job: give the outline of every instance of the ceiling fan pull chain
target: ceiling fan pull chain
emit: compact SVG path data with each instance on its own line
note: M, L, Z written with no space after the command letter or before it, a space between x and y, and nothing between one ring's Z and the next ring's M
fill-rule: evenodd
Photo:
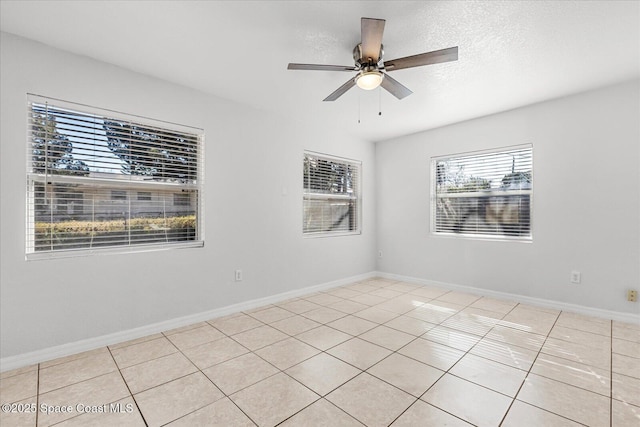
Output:
M379 86L378 90L379 96L379 111L378 115L381 116L382 116L381 105L381 90Z
M361 96L359 92L358 97L358 124L362 123L361 122L360 117L361 119Z

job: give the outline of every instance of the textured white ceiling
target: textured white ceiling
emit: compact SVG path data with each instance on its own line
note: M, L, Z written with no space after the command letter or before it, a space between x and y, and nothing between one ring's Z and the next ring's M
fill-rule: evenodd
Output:
M4 1L0 3L1 30L242 103L299 120L307 120L342 129L355 137L376 141L452 123L633 78L640 76L640 3L636 1L335 1ZM365 92L355 87L335 102L321 101L352 76L345 72L287 71L288 62L353 65L351 50L360 41L360 17L387 19L383 38L386 60L459 45L459 61L393 72L392 76L415 92L400 102L384 91ZM377 114L381 102L383 116Z

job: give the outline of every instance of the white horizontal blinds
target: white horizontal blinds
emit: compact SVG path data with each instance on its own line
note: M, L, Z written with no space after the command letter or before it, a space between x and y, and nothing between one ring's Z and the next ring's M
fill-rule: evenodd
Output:
M103 178L119 179L136 177L158 181L186 183L195 183L197 179L198 153L198 135L170 131L157 127L123 120L97 116L60 108L50 104L31 103L31 125L33 141L33 171L54 174L80 175L84 172L100 173ZM45 146L44 137L48 142Z
M532 163L532 147L528 145L493 151L435 158L432 161L435 191L432 229L438 233L446 233L504 238L531 239L531 217L533 184Z
M304 157L303 178L303 234L321 234L354 233L360 231L360 179L361 163L357 161L337 158L319 154L307 152Z
M107 112L86 112L83 107L39 97L32 97L29 104L28 181L27 253L37 253L90 250L113 247L128 248L133 247L182 245L201 241L199 212L202 183L202 134L191 128L179 129L174 125L168 128L161 122L115 117Z

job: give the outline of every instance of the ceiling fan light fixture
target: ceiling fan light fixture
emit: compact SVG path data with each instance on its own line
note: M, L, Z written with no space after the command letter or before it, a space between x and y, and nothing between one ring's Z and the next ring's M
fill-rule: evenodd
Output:
M383 73L379 71L375 70L376 71L363 72L359 74L356 78L356 83L359 88L366 90L372 90L378 87L381 83L384 77Z

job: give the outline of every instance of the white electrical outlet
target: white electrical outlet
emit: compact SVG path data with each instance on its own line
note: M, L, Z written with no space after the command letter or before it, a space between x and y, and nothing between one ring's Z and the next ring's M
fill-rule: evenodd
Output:
M580 284L581 282L581 273L578 271L571 271L570 276L570 282L573 284Z
M243 275L242 270L235 270L235 280L236 282L244 280L243 279Z

